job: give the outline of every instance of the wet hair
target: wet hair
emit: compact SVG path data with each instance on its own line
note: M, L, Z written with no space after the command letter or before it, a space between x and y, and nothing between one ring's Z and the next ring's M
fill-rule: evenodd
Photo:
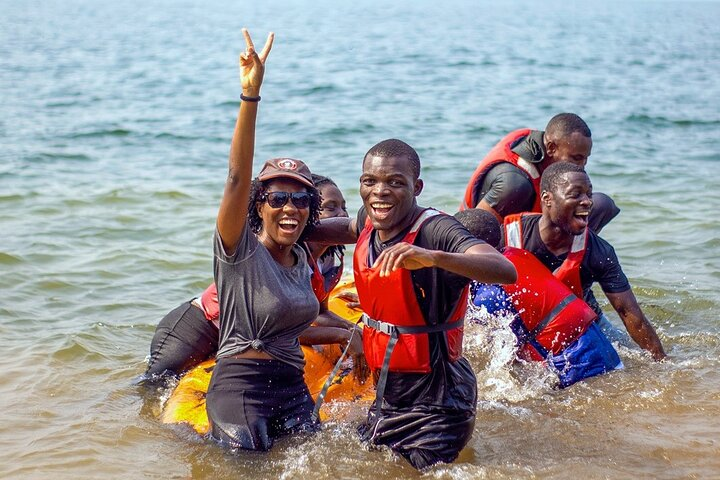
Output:
M577 115L572 113L560 113L551 118L546 127L545 134L549 139L556 140L562 138L569 137L572 133L577 132L581 133L585 137L591 138L591 130L583 119Z
M409 159L411 166L414 180L419 179L421 167L419 156L414 148L402 141L397 139L388 139L380 142L369 149L363 160L363 165L366 158L371 156L384 157L405 157Z
M339 189L337 185L331 178L321 175L312 173L312 179L319 193L322 186L327 185L331 185ZM339 258L344 255L345 249L345 245L330 245L325 251L318 260L323 260L329 257L337 254ZM320 203L322 203L322 198L320 198Z
M575 172L587 174L586 173L583 167L569 162L556 162L547 167L542 174L540 186L541 193L542 191L554 192L564 181L562 177L567 173Z
M260 202L262 197L267 191L270 184L274 179L271 180L261 181L256 178L251 181L248 208L248 225L253 233L258 234L262 229L263 224L257 207ZM309 207L309 216L305 227L298 241L303 241L305 238L319 222L319 217L321 198L317 188L304 186L311 195L311 199Z
M491 212L477 208L473 208L457 212L454 216L472 235L479 239L484 241L496 249L500 246L502 238L501 226L497 218Z

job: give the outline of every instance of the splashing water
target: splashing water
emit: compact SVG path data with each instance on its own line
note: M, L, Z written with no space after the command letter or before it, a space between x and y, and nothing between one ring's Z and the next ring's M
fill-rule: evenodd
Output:
M541 362L524 361L517 358L518 347L516 337L509 325L514 319L513 313L505 312L490 314L484 306L477 306L470 302L465 317L465 335L464 344L465 354L472 364L477 376L479 398L484 400L517 402L536 397L553 389L557 382L557 376Z

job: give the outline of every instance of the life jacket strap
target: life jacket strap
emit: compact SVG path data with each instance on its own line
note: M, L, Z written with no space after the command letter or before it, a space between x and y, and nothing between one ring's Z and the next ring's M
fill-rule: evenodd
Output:
M326 395L336 376L339 369L348 352L355 333L356 328L353 328L349 339L341 355L327 379L317 397L311 418L314 423L319 419L319 411Z
M444 332L461 327L463 324L464 319L460 319L454 322L434 325L404 326L399 326L383 321L373 319L365 314L363 314L361 321L367 326L387 335L392 336L393 332L400 334L418 334Z
M386 347L384 358L380 373L376 387L376 395L374 412L377 417L379 417L387 381L391 356L399 338L397 330L393 330L390 334L390 338Z
M379 417L387 381L391 356L401 334L418 334L444 332L461 327L464 321L464 317L454 322L444 324L415 326L399 326L373 319L363 313L361 321L367 326L390 336L385 352L382 366L376 387L376 396L374 410L375 415Z
M571 293L567 296L559 303L537 324L533 330L529 332L531 337L535 339L538 334L542 332L553 319L558 315L559 315L564 308L577 298L574 294Z

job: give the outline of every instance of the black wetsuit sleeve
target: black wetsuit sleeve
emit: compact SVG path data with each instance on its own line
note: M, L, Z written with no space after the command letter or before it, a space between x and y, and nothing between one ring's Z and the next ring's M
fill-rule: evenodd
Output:
M620 210L615 203L613 199L606 194L599 192L593 192L593 206L588 220L590 229L595 233L599 233L603 227L607 225L611 220L619 214Z
M535 191L532 183L525 173L510 163L501 163L491 168L485 176L481 184L479 200L484 200L503 217L512 214L531 210L535 200Z

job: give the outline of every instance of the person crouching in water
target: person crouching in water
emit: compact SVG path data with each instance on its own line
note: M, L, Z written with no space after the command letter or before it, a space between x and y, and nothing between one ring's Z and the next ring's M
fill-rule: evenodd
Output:
M595 323L597 315L583 300L574 295L570 289L557 278L529 252L511 247L500 249L506 258L512 262L518 273L518 282L507 285L486 284L475 282L471 285L469 301L477 307L483 307L489 315L511 316L510 328L515 336L518 357L527 361L544 361L558 377L560 387L565 388L580 380L618 369L623 366L613 346ZM473 235L499 249L502 241L501 227L494 215L482 209L468 209L454 215Z
M506 245L527 250L532 254L579 297L585 299L598 315L598 321L603 329L609 322L592 295L592 284L598 282L608 300L619 316L633 341L650 353L655 360L662 360L666 355L659 337L639 306L612 246L589 228L589 215L593 205L591 181L583 167L565 162L560 162L549 167L543 173L541 181L541 214L522 214L506 217L504 226Z
M553 352L553 361L558 371L567 373L561 380L566 386L580 379L622 366L616 353L607 348L607 339L602 333L604 323L609 323L596 302L587 302L594 313L594 317L571 296L586 300L595 298L590 295L592 284L597 281L633 340L656 360L662 360L666 355L659 337L639 306L612 246L588 228L588 218L592 205L592 187L589 177L581 166L561 162L550 166L543 173L541 184L542 214L520 214L506 218L504 228L505 242L508 247L529 252L533 258L526 261L533 263L537 259L545 268L543 274L545 280L534 274L526 277L530 282L535 279L537 285L531 287L537 291L543 281L553 282L546 277L549 271L568 288L564 293L557 284L549 290L555 295L552 304L561 309L566 306L576 308L575 322L568 322L569 327L575 326L575 334L570 330L556 343L532 345L554 317L534 312L534 320L525 336L529 357L538 360L546 358ZM570 344L574 335L585 331L590 333L564 355L557 355ZM597 365L585 371L572 366L586 361ZM516 297L524 293L521 288L515 292ZM533 272L539 271L533 266Z

